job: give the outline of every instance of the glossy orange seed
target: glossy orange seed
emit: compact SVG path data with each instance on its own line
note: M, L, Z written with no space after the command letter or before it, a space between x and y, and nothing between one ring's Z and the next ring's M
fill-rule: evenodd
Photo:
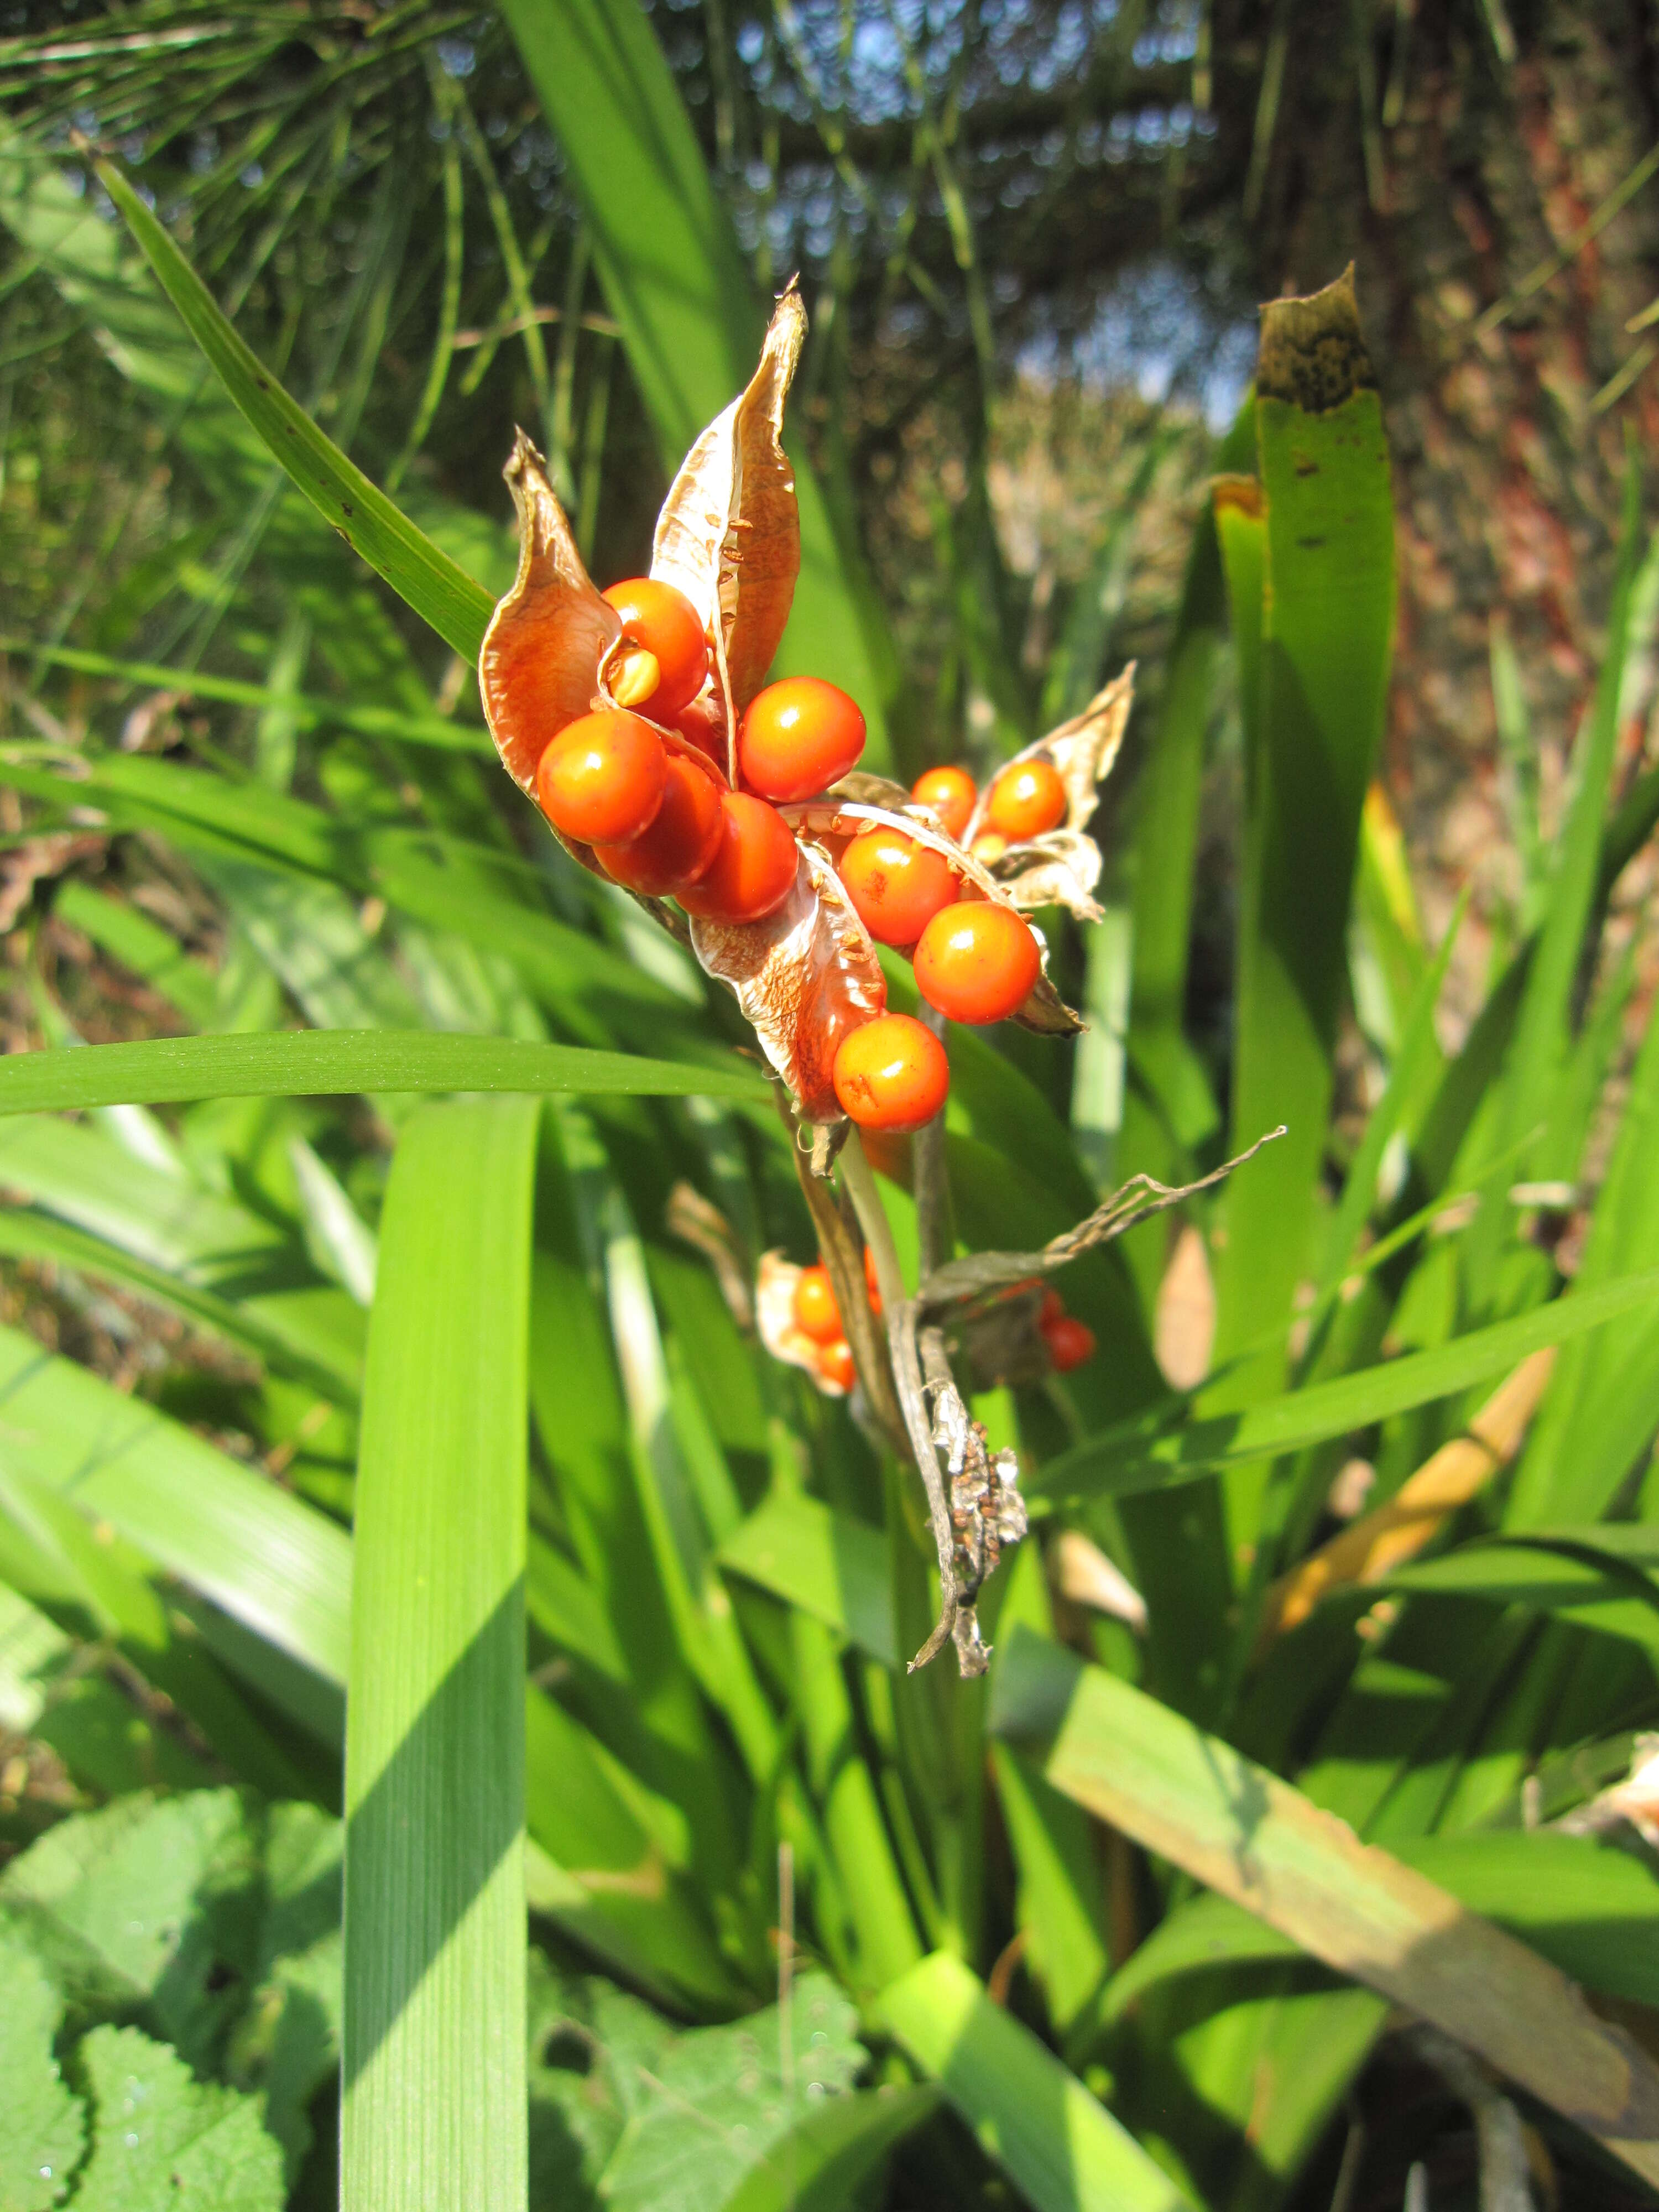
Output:
M824 1379L847 1392L851 1392L856 1380L856 1368L849 1346L844 1339L840 1339L823 1347L818 1356L818 1370Z
M666 779L662 799L654 820L640 836L625 844L596 846L595 856L606 876L643 896L660 896L694 883L711 863L722 835L721 789L710 775L683 757L670 756L666 761Z
M1036 758L1005 769L994 783L986 811L988 828L1015 842L1034 837L1058 826L1064 821L1067 811L1066 789L1058 773L1046 759Z
M933 809L948 835L959 840L972 814L977 794L975 782L966 771L952 764L927 770L912 787L912 798Z
M578 842L613 845L629 842L644 831L655 817L666 785L666 758L660 737L647 721L625 711L605 710L579 718L556 734L543 753L537 771L537 795L543 811L561 833Z
M902 1014L881 1014L852 1032L840 1045L833 1071L834 1089L843 1110L860 1127L901 1133L921 1127L942 1109L949 1091L949 1064L942 1044L922 1023Z
M746 788L781 803L799 800L818 794L855 765L866 744L866 721L855 702L836 686L816 677L789 678L766 687L751 700L738 726L738 759L741 781Z
M1096 1349L1096 1336L1085 1322L1064 1314L1051 1323L1043 1326L1042 1333L1055 1371L1064 1374L1091 1358Z
M988 901L972 901L943 910L929 923L915 951L914 965L918 988L929 1003L952 1020L984 1025L1006 1018L1023 1003L1041 973L1041 958L1036 939L1023 918L1011 908Z
M820 1345L831 1344L843 1335L843 1325L827 1268L820 1262L803 1267L796 1283L792 1299L792 1313L797 1329Z
M842 856L839 872L853 905L875 941L895 946L913 945L933 915L957 900L957 880L942 855L898 830L881 826L855 837Z
M690 599L677 587L650 578L632 578L610 586L602 595L622 619L623 640L642 647L655 659L659 671L654 686L629 702L647 708L655 720L668 720L689 703L702 687L708 668L708 650L702 622Z
M799 855L793 834L773 806L744 793L721 794L721 837L712 860L697 881L676 895L687 913L702 918L733 923L762 919L782 903L795 883Z

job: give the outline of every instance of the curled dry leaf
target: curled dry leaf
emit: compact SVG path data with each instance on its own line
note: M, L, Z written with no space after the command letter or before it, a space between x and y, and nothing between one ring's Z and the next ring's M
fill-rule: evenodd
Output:
M875 777L848 777L824 796L779 808L797 834L817 840L838 860L853 838L877 826L896 829L939 854L971 892L993 902L1012 907L1015 901L980 861L941 829L930 810L908 801L899 807L847 795L848 786L879 786L887 793L899 788ZM1012 1018L1040 1035L1074 1035L1085 1026L1080 1017L1061 1000L1048 975L1048 946L1041 931L1032 927L1042 963L1036 984Z
M763 684L787 623L799 567L799 531L793 471L780 440L784 404L805 334L806 317L799 293L792 284L775 307L757 370L748 386L698 437L672 486L657 524L650 574L683 591L703 617L708 635L722 646L732 705L739 713Z
M520 526L520 561L514 584L494 611L479 655L479 683L484 715L502 763L521 790L532 794L541 754L559 731L599 703L599 666L621 635L620 620L589 579L539 452L520 428L503 473L513 494Z
M696 918L691 924L691 948L706 973L732 986L772 1066L788 1086L806 1123L830 1123L842 1119L831 1080L836 1054L845 1036L885 1008L885 985L869 934L849 902L826 855L809 842L800 848L795 885L780 909L761 921L736 925Z
M1081 711L1013 757L1009 766L1036 759L1046 761L1059 775L1067 798L1066 824L1042 836L1013 843L989 868L1011 903L1027 912L1050 903L1064 905L1080 920L1097 920L1102 911L1091 896L1103 865L1098 845L1085 834L1098 804L1098 787L1115 762L1126 732L1133 700L1134 664L1131 663ZM988 784L963 835L969 844L983 826L991 787Z
M804 1270L774 1250L761 1255L755 1297L756 1323L763 1342L773 1357L807 1371L823 1395L841 1398L848 1395L841 1385L820 1371L819 1346L794 1324L793 1293Z

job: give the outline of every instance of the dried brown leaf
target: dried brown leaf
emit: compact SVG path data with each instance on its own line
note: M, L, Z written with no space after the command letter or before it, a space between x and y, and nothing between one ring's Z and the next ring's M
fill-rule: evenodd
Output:
M763 682L787 621L799 567L799 533L793 471L780 441L783 408L806 331L805 311L793 284L776 305L757 372L745 390L699 435L672 487L657 523L651 574L681 589L702 614L711 636L721 640L732 705L739 713Z
M547 744L560 730L600 703L599 666L620 637L621 622L588 577L539 452L520 428L504 471L518 511L520 538L519 567L514 586L498 604L485 635L479 658L480 693L485 717L501 760L522 791L533 793L536 769Z
M732 986L772 1066L787 1085L804 1121L824 1124L842 1119L831 1080L836 1053L846 1035L884 1009L885 986L869 934L848 901L826 855L810 843L801 845L795 885L779 910L758 921L734 924L694 918L691 926L691 947L706 973Z

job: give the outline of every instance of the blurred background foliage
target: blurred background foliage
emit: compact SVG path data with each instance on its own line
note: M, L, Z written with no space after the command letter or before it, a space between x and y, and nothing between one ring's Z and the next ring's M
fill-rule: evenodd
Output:
M1242 944L1295 962L1261 897L1249 517L1212 530L1218 471L1272 474L1273 453L1237 417L1255 362L1256 305L1355 262L1392 459L1399 626L1323 733L1361 777L1380 740L1352 912L1345 859L1317 885L1333 1007L1299 1094L1310 1147L1263 1219L1227 1199L1078 1268L1077 1305L1109 1346L1066 1388L986 1402L1045 1471L1097 1451L1072 1501L1090 1550L1050 1547L1008 1571L1006 1616L1199 1719L1564 1965L1653 2048L1653 1884L1616 1784L1656 1715L1651 1460L1659 1347L1644 1316L1564 1353L1513 1488L1482 1495L1544 1378L1454 1499L1455 1549L1376 1594L1340 1590L1257 1663L1270 1577L1458 1448L1499 1377L1475 1368L1420 1404L1360 1395L1273 1458L1164 1493L1133 1494L1222 1351L1239 1357L1200 1412L1435 1352L1649 1262L1653 768L1659 573L1640 523L1659 344L1659 55L1648 13L1607 0L792 5L647 11L756 300L799 270L812 318L791 433L829 526L896 762L964 758L979 774L1133 658L1136 720L1098 823L1107 921L1057 933L1057 963L1095 1024L1077 1055L1002 1036L955 1042L957 1224L975 1243L1030 1243L1131 1169L1207 1167L1255 1111L1278 1042ZM469 670L297 507L132 258L82 143L114 153L264 364L374 481L493 592L512 573L500 465L522 422L548 453L596 576L640 569L678 445L604 273L605 208L572 167L503 15L428 4L0 6L0 626L8 772L0 779L8 1049L282 1025L475 1031L725 1060L734 1021L622 903L562 866L494 770ZM678 2082L732 2130L780 2125L787 2086L714 2025L769 1993L780 1910L775 1843L800 1856L802 1940L864 2002L928 1951L954 1951L1000 2007L939 2114L938 1973L884 2021L866 2006L878 2081L915 2100L830 2203L1173 2203L1079 2085L1104 2096L1194 2203L1471 2205L1517 2142L1535 2203L1651 2201L1553 2118L1419 2039L1384 2035L1382 2001L1289 1952L1252 1950L1123 1809L988 1743L976 1692L894 1667L924 1599L902 1510L860 1433L757 1352L669 1212L677 1185L719 1204L743 1266L811 1232L775 1127L738 1110L614 1098L550 1108L540 1137L532 1286L532 2201L665 2200L649 2081ZM1 1440L3 1922L95 2114L143 2034L187 2118L194 2098L261 2098L283 2175L249 2185L331 2203L344 1535L358 1470L359 1383L367 1310L410 1322L376 1278L389 1164L412 1101L234 1100L0 1123L9 1389L30 1340L64 1357ZM274 1637L191 1530L196 1498L279 1499L323 1626ZM80 1480L110 1401L155 1409L155 1462L199 1486L148 1522L118 1471L88 1506L90 1547L52 1498ZM877 1551L855 1620L847 1593L781 1586L764 1515L804 1503ZM1056 2180L1016 2121L1062 2094L1084 2111L1076 2171ZM836 2096L865 2064L827 1981L801 1993ZM1571 1522L1580 1550L1517 1580L1481 1539ZM623 211L653 187L636 145L596 188ZM131 1915L143 1941L91 1964L86 1934ZM1557 1820L1550 1883L1510 1848ZM1264 1376L1259 1333L1304 1314Z

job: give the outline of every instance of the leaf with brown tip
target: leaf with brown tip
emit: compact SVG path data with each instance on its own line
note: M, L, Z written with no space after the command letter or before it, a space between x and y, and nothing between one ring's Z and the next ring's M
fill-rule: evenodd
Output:
M848 902L827 856L811 845L802 845L794 888L778 910L757 922L724 923L694 917L691 926L692 949L706 973L732 986L771 1064L789 1087L804 1121L823 1124L843 1119L831 1081L835 1056L844 1036L885 1008L885 986L870 936Z
M693 446L667 495L657 525L650 574L684 592L723 646L732 707L739 713L763 682L787 622L800 563L799 529L793 470L780 442L783 408L806 331L805 310L793 285L777 303L755 374L744 392L709 424Z
M520 562L514 585L495 608L479 655L479 684L484 715L503 764L522 791L533 794L537 766L547 744L565 726L601 704L599 667L622 633L620 620L590 580L538 451L520 429L503 473L513 494L520 520Z

